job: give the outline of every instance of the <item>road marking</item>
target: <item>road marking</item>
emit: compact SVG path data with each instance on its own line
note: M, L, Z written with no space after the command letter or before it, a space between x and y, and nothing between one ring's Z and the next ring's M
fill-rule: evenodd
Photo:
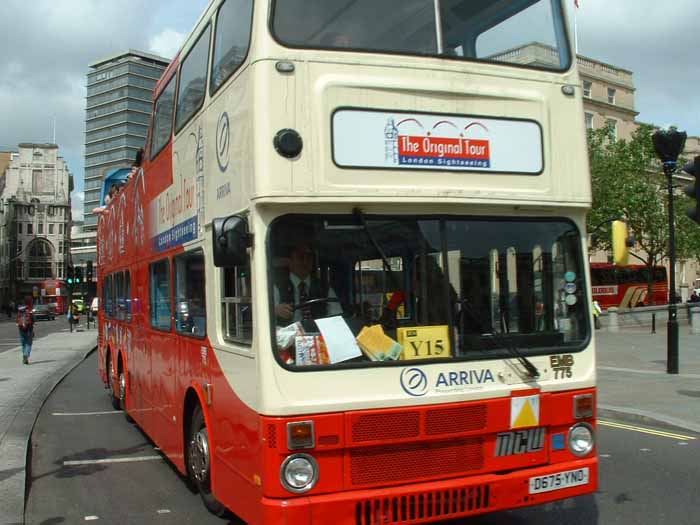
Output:
M97 520L100 518L97 516L92 515L90 516L85 516L84 519L86 521L92 521Z
M679 440L696 440L697 438L690 436L684 435L641 427L604 420L599 419L597 424L609 427L634 431L647 434Z
M78 416L101 415L112 415L116 414L119 415L123 415L123 411L110 410L112 411L83 412L69 413L65 413L59 412L50 414L53 416Z
M138 462L146 461L163 460L162 456L142 456L140 457L109 458L104 459L86 460L64 461L62 466L90 465L95 464L115 463Z
M168 509L160 509L156 511L158 512L156 513L161 514L166 514L172 512Z

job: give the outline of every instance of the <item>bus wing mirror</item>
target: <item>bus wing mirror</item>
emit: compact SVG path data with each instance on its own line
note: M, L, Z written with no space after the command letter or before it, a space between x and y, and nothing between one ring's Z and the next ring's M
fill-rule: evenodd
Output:
M247 219L238 215L232 215L225 218L215 218L213 221L213 251L214 265L217 267L238 266L246 264L247 259L247 250L252 244L252 234L249 233Z

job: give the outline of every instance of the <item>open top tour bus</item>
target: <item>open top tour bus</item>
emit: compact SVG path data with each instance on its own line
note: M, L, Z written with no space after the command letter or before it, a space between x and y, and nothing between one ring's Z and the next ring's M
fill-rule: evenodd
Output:
M548 502L596 491L595 363L584 221L591 199L580 83L568 39L565 2L558 0L214 0L156 86L151 126L142 164L106 206L99 219L99 372L114 401L149 435L178 470L190 478L212 513L229 509L251 524L368 525L430 522Z

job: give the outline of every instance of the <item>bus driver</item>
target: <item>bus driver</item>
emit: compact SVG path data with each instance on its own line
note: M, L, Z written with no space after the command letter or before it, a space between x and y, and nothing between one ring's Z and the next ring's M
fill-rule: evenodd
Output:
M277 324L283 326L298 321L309 321L315 319L342 314L342 309L333 288L324 287L319 279L313 274L314 264L314 252L309 243L304 241L292 246L288 255L288 274L277 282L274 291L275 314L277 318ZM304 303L316 299L329 298L327 302L321 301L303 307Z

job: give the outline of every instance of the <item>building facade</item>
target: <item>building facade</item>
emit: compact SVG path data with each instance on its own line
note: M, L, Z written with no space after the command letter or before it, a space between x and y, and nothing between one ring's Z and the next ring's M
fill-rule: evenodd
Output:
M92 63L87 76L85 173L84 231L96 231L97 217L91 212L99 203L102 182L106 174L116 168L130 167L138 150L144 146L149 124L155 85L169 61L163 58L138 51L130 50Z
M11 152L6 168L0 176L0 302L4 305L11 301L24 302L31 298L34 302L41 297L42 283L48 280L63 280L70 258L70 234L71 212L70 193L73 188L72 176L56 144L22 143L16 152Z

